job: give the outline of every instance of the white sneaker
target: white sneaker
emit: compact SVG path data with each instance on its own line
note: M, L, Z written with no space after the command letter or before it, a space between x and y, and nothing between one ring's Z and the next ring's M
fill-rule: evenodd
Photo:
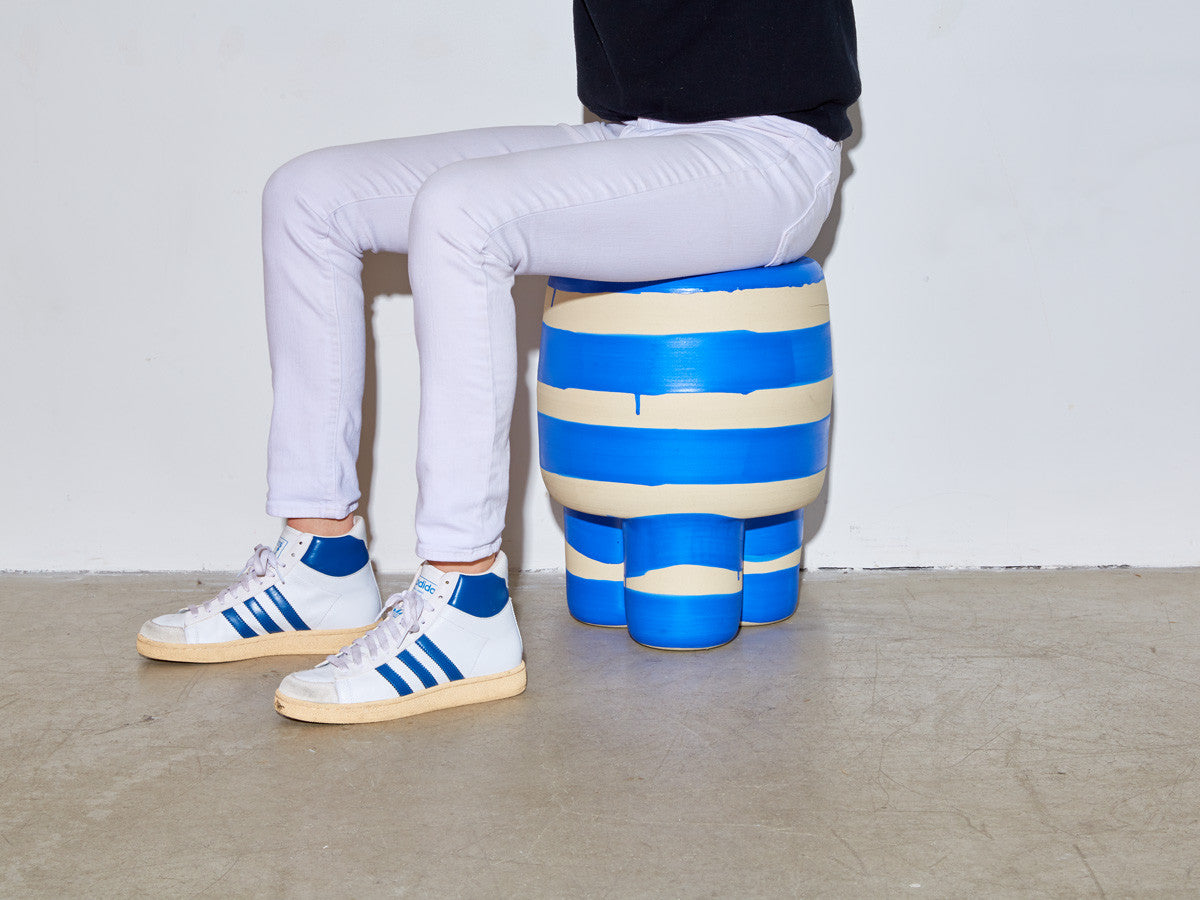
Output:
M314 536L285 526L274 550L258 545L236 583L208 601L145 622L137 637L137 651L145 657L170 661L212 663L275 655L331 653L364 634L377 620L381 610L380 593L368 557L363 519L356 517L350 534L333 538Z
M502 552L488 572L480 575L445 573L425 562L406 591L389 598L382 621L376 628L313 669L285 677L275 695L275 709L286 717L310 722L347 723L383 721L451 707L511 697L524 691L526 684L522 642L508 592L506 558Z

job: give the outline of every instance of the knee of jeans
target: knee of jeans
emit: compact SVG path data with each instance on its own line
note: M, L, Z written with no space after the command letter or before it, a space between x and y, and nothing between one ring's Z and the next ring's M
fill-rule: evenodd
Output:
M269 176L264 186L262 197L262 211L264 220L268 221L274 217L298 214L320 215L320 199L322 185L329 183L335 165L330 152L336 148L308 152L285 163Z
M487 199L494 194L495 183L479 160L463 160L443 167L428 177L416 194L410 220L410 241L414 246L429 240L449 241L477 251L482 250L490 227L487 213L492 206Z

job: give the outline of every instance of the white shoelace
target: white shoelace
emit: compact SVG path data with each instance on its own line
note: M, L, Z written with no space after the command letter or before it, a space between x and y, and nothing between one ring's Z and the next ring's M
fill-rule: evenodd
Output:
M365 661L373 667L395 654L406 637L420 629L420 620L425 608L425 596L410 588L389 597L383 609L383 620L374 628L334 655L329 656L326 661L339 671L346 672L352 667L362 667Z
M214 598L197 605L189 605L185 611L192 615L207 614L233 602L238 589L244 589L253 595L262 584L262 579L272 574L283 584L283 578L275 552L260 543L255 548L235 583L222 591Z

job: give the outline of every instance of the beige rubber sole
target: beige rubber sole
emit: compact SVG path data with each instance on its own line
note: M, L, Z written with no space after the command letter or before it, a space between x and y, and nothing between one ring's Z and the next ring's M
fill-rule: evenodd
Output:
M359 628L298 631L264 635L220 643L196 644L181 644L161 642L148 639L141 634L137 636L137 652L147 658L166 661L196 663L215 663L282 655L326 655L335 653L373 628L373 624Z
M393 720L436 710L502 699L518 695L526 689L526 667L523 661L518 667L505 672L449 682L408 695L391 699L358 703L328 704L294 698L275 692L274 708L282 715L300 721L331 724L352 724Z

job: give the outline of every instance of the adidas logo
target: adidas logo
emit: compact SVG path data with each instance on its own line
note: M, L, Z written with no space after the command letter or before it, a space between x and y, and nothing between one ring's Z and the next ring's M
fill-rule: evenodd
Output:
M436 592L436 586L428 580L422 577L417 580L416 587L419 590L427 594L432 595Z

